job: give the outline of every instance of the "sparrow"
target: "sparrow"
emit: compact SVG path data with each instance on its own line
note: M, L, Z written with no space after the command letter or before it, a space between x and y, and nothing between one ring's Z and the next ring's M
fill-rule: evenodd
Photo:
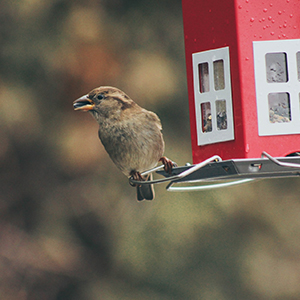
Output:
M136 103L126 94L118 88L107 86L101 86L91 91L73 102L73 108L77 111L90 112L99 125L98 135L105 149L116 166L128 177L138 181L152 180L152 174L143 177L141 173L155 167L160 160L163 163L165 172L172 174L173 162L163 155L165 145L161 131L162 129L161 121L156 114L141 107ZM145 200L152 200L155 196L152 184L137 185L137 197L138 201Z

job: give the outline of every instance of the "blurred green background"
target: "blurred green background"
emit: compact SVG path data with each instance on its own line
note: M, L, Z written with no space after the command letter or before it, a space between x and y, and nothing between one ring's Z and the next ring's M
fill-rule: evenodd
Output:
M125 0L53 0L1 0L0 5L0 266L0 299L8 300L39 299L47 300L144 299L277 299L300 299L300 188L298 179L265 180L242 186L210 192L167 193L164 185L156 186L156 200L137 203L135 190L129 186L127 178L113 165L97 137L98 126L89 114L73 112L72 101L99 85L118 86L142 106L156 112L162 120L166 145L166 155L182 165L191 160L188 107L181 9L181 0L155 0L151 1Z

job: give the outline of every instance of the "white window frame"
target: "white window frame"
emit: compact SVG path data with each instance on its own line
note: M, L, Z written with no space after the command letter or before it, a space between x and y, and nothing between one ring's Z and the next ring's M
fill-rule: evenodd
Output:
M292 40L254 41L253 43L255 79L258 126L258 132L259 136L285 135L290 134L300 134L300 109L299 104L300 82L298 78L298 70L296 53L300 51L300 39L294 39ZM277 123L271 123L269 117L269 110L268 95L271 93L288 93L290 101L290 115L291 119L289 122ZM266 66L265 55L271 53L285 53L287 60L287 68L288 82L267 82Z
M197 137L198 146L220 142L230 141L234 139L233 113L232 104L231 75L230 77L230 66L229 47L225 47L201 52L192 54L193 72L194 93L196 117ZM221 90L215 90L214 77L213 62L223 59L225 88ZM226 100L227 128L220 130L217 129L216 100ZM212 122L212 131L206 132L202 132L202 121L201 103L210 102ZM198 65L203 63L208 63L209 74L209 91L201 93L200 90L199 69Z

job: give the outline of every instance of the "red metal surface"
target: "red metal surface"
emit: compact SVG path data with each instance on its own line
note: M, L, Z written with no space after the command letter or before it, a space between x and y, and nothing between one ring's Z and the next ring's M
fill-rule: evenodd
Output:
M258 136L257 115L252 41L287 39L300 39L300 0L277 0L273 1L243 0L228 0L224 1L214 0L182 0L185 42L186 60L190 114L193 161L197 163L213 155L220 155L223 159L240 158L258 158L263 150L274 156L285 156L290 153L300 151L300 134L264 136ZM198 52L229 46L233 105L235 140L201 146L197 145L192 64L192 54Z

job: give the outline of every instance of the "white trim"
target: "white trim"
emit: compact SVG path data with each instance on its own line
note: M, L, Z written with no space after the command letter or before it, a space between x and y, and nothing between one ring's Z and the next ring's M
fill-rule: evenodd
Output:
M233 114L232 105L231 79L230 70L229 47L222 48L206 51L195 53L192 54L193 70L194 94L195 100L196 124L197 128L197 140L199 146L203 145L232 140L234 139ZM225 88L221 90L215 90L214 79L213 62L219 60L223 60L224 68L224 74ZM217 125L216 106L215 104L216 100L226 100L227 129L218 130ZM212 127L212 131L208 132L202 132L202 125L201 104L209 101L211 105ZM208 63L209 73L209 91L200 93L200 85L198 65L204 63Z
M299 104L300 82L298 79L298 70L296 53L300 51L300 39L294 39L292 40L258 41L253 43L255 79L256 91L256 97L258 121L258 132L260 136L280 135L289 134L300 134L300 109ZM269 114L268 93L289 93L291 118L290 122L278 123L271 123L270 121ZM265 55L269 53L286 53L288 80L287 82L276 82L268 83L267 81Z

